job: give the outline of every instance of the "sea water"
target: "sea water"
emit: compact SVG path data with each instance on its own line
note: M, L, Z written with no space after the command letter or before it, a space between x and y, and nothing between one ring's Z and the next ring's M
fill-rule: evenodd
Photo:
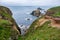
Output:
M47 6L9 6L9 7L13 14L13 17L20 28L21 30L22 35L26 32L24 32L28 27L29 29L29 27L32 23L33 21L37 19L37 17L35 16L30 15L31 12L39 7L45 10L46 10L51 7ZM26 20L29 19L31 20ZM23 25L22 27L20 26Z

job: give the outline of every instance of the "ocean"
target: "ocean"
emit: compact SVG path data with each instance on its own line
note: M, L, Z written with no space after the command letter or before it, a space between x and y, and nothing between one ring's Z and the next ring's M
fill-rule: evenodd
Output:
M34 10L38 8L38 5L37 7L35 6L9 6L9 7L13 14L13 17L18 25L22 25L20 24L27 26L32 24L32 23L37 17L30 15L30 13ZM45 10L46 10L50 7L46 6L41 6L43 7L39 7ZM32 19L30 20L25 20L28 18Z
M39 7L45 10L49 9L51 7L49 6L9 6L8 9L9 7L13 14L13 17L18 25L18 26L21 25L25 25L21 28L20 26L21 32L22 35L26 33L24 32L28 26L30 26L33 22L33 21L37 19L37 17L35 16L30 15L31 12ZM31 20L26 20L29 19ZM24 26L25 26L25 27L24 28ZM24 31L23 32L23 30L24 30Z

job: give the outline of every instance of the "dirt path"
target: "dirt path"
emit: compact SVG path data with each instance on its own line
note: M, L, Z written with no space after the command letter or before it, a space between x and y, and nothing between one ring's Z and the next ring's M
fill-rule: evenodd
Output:
M47 21L49 20L45 19L41 19L43 20L39 20L40 25L39 23L40 27L41 26Z
M60 28L60 24L53 22L55 21L51 19L51 26L54 27Z
M55 23L53 19L47 19L44 18L40 19L37 23L35 27L35 29L40 26L42 26L45 22L50 20L51 22L50 26L60 28L60 24Z
M34 27L36 28L43 25L46 21L49 21L47 19L43 18L38 21L36 26Z

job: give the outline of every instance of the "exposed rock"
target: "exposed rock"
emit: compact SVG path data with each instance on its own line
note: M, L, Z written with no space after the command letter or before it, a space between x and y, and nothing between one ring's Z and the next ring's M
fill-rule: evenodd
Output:
M40 10L42 9L38 8L37 10L32 11L31 15L39 17L41 13Z

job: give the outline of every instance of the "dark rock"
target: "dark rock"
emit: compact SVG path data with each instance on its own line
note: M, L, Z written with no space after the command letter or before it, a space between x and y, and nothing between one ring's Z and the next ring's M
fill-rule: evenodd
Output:
M32 11L31 15L39 17L41 13L40 10L42 9L38 8L37 10Z

